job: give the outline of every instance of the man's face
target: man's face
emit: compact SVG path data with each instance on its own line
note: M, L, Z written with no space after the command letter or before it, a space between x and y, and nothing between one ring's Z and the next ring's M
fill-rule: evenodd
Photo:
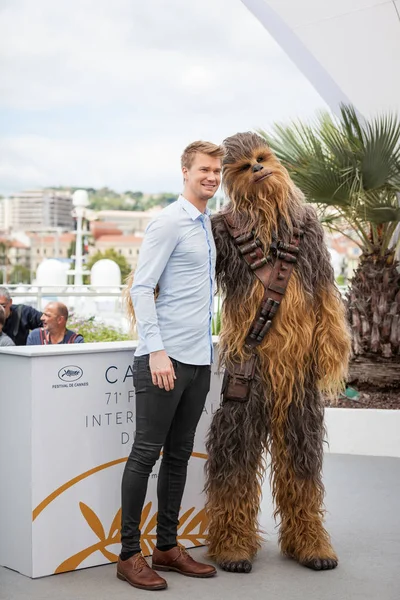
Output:
M8 300L7 299L5 296L0 296L0 305L4 308L5 312L5 318L7 319L9 316L11 311L12 299Z
M221 178L221 158L213 157L200 153L196 153L192 164L190 168L183 167L182 170L185 181L185 190L192 196L201 201L207 201L213 197L219 187Z
M41 318L45 329L50 332L57 330L62 324L64 320L63 316L58 315L57 309L54 305L50 303L45 308Z

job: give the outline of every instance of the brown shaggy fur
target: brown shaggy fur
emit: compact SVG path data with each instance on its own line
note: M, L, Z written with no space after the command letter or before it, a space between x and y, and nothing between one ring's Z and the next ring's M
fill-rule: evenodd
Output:
M346 377L350 345L343 304L336 286L321 226L312 207L304 203L302 195L262 138L252 133L234 135L225 141L226 154L223 167L223 183L230 202L224 209L234 221L247 230L254 229L265 250L269 250L274 231L283 242L290 242L293 226L303 223L304 236L301 242L299 258L271 330L257 348L257 368L248 402L224 402L213 418L207 442L209 457L206 468L207 509L209 520L209 555L227 570L242 570L240 561L251 561L260 545L258 518L261 484L265 467L264 458L266 449L270 452L272 488L276 509L275 514L280 520L280 541L282 552L304 564L314 561L331 560L333 568L337 559L322 523L324 489L321 478L324 433L322 392L335 397L342 388ZM249 357L244 341L264 295L264 287L241 257L226 228L223 216L219 213L212 218L214 235L217 248L217 282L224 299L219 350L222 365L228 366ZM272 173L262 180L261 175Z

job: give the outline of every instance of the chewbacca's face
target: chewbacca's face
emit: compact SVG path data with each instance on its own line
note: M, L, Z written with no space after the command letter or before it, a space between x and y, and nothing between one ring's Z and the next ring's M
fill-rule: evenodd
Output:
M226 151L223 166L223 178L224 186L229 197L235 205L248 201L270 201L274 199L278 201L282 196L286 196L290 182L287 172L261 137L252 133L240 133L225 140L224 144Z

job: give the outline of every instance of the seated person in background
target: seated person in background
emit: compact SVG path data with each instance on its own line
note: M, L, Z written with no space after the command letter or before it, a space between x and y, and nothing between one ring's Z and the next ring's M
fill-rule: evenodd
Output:
M3 306L0 305L0 347L11 346L15 346L15 345L11 338L3 332L3 327L6 319L5 315L5 311L3 307Z
M4 333L8 335L12 339L16 346L21 346L26 345L29 332L41 326L41 317L43 313L30 306L21 304L17 305L13 305L11 296L9 290L4 287L0 287L0 305L5 309L5 323L3 329Z
M38 345L61 344L81 343L85 341L82 336L66 328L68 317L68 309L63 303L57 302L50 302L45 308L41 319L43 323L43 328L33 330L28 336L27 345Z

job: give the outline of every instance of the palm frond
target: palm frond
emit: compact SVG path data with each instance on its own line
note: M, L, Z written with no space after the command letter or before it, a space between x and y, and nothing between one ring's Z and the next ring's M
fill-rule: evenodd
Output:
M363 176L364 190L376 189L384 187L393 180L397 179L399 175L399 154L400 124L396 116L387 115L377 118L372 122L366 124L366 130L364 151L361 165Z
M293 122L288 125L276 125L271 132L259 131L289 172L294 182L304 193L308 201L327 207L328 211L323 217L327 225L334 223L335 219L343 218L352 225L368 251L370 251L369 231L382 243L387 243L387 225L400 222L400 206L399 202L400 184L400 120L395 114L383 115L369 121L364 120L351 105L342 105L340 118L334 118L327 112L320 113L314 123ZM377 226L383 227L384 235L375 235Z
M371 208L366 206L365 209L365 220L377 225L382 224L396 222L400 222L400 208L394 208L389 206L385 207L383 206Z

